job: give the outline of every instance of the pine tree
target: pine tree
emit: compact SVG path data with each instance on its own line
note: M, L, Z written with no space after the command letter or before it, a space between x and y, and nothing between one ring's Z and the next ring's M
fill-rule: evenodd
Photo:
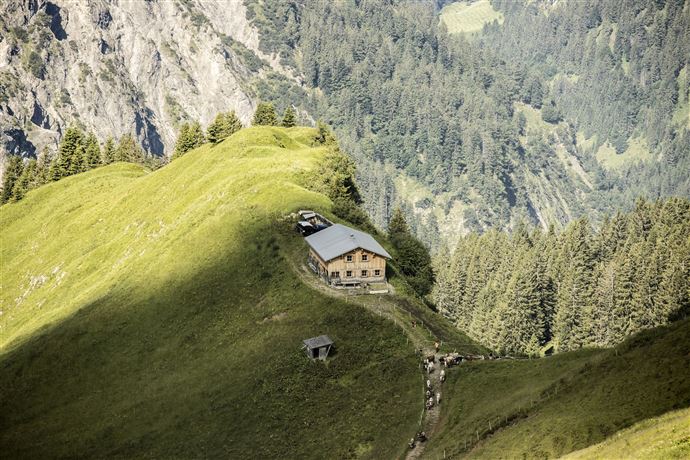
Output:
M74 175L85 171L86 169L85 151L84 147L82 143L77 145L77 146L72 155L71 160L70 166L68 171L70 175Z
M207 130L207 141L213 143L217 143L230 136L242 128L241 122L234 111L232 111L225 113L218 113L213 121L209 126Z
M294 110L292 106L288 105L285 110L282 119L282 123L281 121L282 126L288 128L296 126L296 115Z
M83 134L79 128L75 126L70 126L66 131L60 143L57 156L52 173L52 179L57 180L68 175L75 174L82 171L82 156L77 156L77 150L83 143Z
M584 217L574 222L568 233L564 235L564 248L561 254L564 270L563 278L558 290L558 298L557 309L554 324L554 334L559 352L576 349L588 344L588 340L591 336L592 318L592 285L593 263L589 243L589 223Z
M0 195L0 204L4 204L8 202L12 199L14 192L14 187L21 177L24 168L22 158L19 156L13 155L9 155L6 169L4 174L2 192Z
M207 131L207 138L208 142L213 143L219 142L225 138L225 125L226 119L224 113L218 113L215 118L213 122L208 126Z
M26 194L30 190L35 187L36 171L36 160L31 159L24 168L19 178L13 188L11 201L20 201Z
M205 142L205 138L199 122L184 123L180 129L173 156L173 160L200 146Z
M228 137L242 129L243 125L241 121L234 110L233 111L227 112L225 116L225 122L227 137Z
M93 169L101 165L101 154L100 147L98 141L96 137L93 133L89 133L84 142L85 148L85 166L86 170Z
M390 241L395 245L397 240L409 234L410 231L406 220L403 214L401 209L399 207L393 210L388 226L388 233Z
M49 151L47 146L43 148L43 149L37 160L36 182L36 186L42 185L50 181L50 156Z
M261 125L274 126L278 124L277 116L274 107L272 103L262 102L258 104L258 105L253 118L252 125L256 126Z
M421 295L425 295L431 292L434 280L434 274L431 259L427 248L416 238L410 233L409 228L401 210L398 208L394 212L388 227L389 237L391 242L396 249L397 255L396 260L401 270L414 290Z
M131 134L127 133L121 137L118 145L115 151L115 157L116 161L123 161L141 164L144 160L144 154L135 139Z
M107 165L113 163L115 160L115 147L113 137L109 135L106 139L102 152L102 161L101 159L102 164Z

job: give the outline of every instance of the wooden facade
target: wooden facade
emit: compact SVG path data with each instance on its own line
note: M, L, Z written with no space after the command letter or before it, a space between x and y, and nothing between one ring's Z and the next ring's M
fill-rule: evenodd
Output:
M386 258L373 252L365 250L361 248L358 248L336 257L329 261L325 261L312 249L310 249L308 258L313 270L329 284L339 286L357 286L367 283L372 283L385 282Z

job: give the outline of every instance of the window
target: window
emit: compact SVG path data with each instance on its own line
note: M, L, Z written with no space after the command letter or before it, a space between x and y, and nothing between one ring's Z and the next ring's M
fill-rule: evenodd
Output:
M380 276L381 272L381 270L380 269L376 269L375 271L374 269L374 276Z
M368 275L368 271L366 270L362 270L361 272L361 276L363 277L367 277Z
M346 270L346 277L352 277L352 271L348 270L347 272Z
M368 255L366 254L362 254L361 259L363 261L368 261Z
M346 257L346 261L348 262L352 262L353 260L353 256L351 255L347 255Z
M331 278L339 278L340 276L339 271L333 271L335 272L331 272Z

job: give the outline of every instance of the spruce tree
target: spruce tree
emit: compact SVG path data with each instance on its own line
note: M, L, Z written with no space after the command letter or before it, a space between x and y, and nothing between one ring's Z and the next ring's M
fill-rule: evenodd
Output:
M57 180L68 175L81 172L83 156L76 157L77 150L83 143L83 134L79 128L73 125L66 130L65 134L61 140L56 161L52 176L53 180Z
M37 160L36 182L36 186L42 185L50 181L50 156L49 151L47 146L43 148L43 149Z
M180 128L180 130L173 155L173 159L175 159L187 153L187 152L200 146L206 141L200 123L195 121L191 123L184 123Z
M225 122L227 137L228 137L242 129L243 125L241 121L234 110L233 111L227 112L225 116Z
M278 124L277 116L274 107L272 103L262 102L258 104L258 105L253 118L252 125L256 126L261 125L274 126Z
M28 191L35 187L36 171L36 160L31 159L24 168L19 178L13 188L11 201L19 201L25 196Z
M285 110L282 119L281 126L288 128L296 126L296 115L294 110L292 106L288 105Z
M84 142L85 148L85 164L86 170L93 169L101 165L101 152L100 147L98 141L96 137L93 133L89 133Z
M144 160L144 154L133 136L129 132L121 137L115 152L115 157L116 161L123 161L141 164Z
M102 152L102 164L107 165L113 163L115 160L115 148L114 141L111 135L106 138Z
M189 132L189 127L190 127L188 123L183 123L180 127L178 134L174 151L172 158L174 159L178 158L183 155L188 151L188 147L189 141L188 142Z
M79 143L76 148L72 154L70 166L68 171L70 175L74 175L85 171L86 169L85 149L82 143Z
M221 141L226 137L225 132L225 123L226 119L224 113L218 113L215 118L213 122L208 126L207 131L207 138L208 142L212 143L216 143Z
M554 324L554 333L559 352L576 349L588 344L588 340L591 336L592 302L592 284L593 262L590 250L589 233L589 223L584 217L574 222L568 233L564 235L564 247L561 256L564 260L563 266L564 270L562 282L559 287L557 309Z
M427 248L415 237L410 233L409 228L401 210L398 208L394 212L388 227L388 234L391 242L396 249L397 256L396 261L401 270L414 290L421 295L425 295L431 292L434 280L434 274L431 259Z
M212 143L217 143L230 136L242 128L241 122L234 111L229 111L231 112L217 114L213 122L208 126L206 140Z
M0 204L4 204L8 202L12 199L15 185L19 181L24 169L22 158L19 156L13 155L9 155L6 169L4 174L3 181L2 191L0 195Z

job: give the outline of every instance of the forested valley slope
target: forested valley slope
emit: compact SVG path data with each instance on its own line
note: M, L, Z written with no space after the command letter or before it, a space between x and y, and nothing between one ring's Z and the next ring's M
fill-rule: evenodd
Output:
M493 2L489 6L500 13L501 21L489 22L478 35L446 34L433 3L405 2L284 2L248 2L248 13L261 34L261 47L279 53L285 65L297 69L308 86L319 90L310 111L335 127L344 147L360 164L358 177L367 202L366 206L376 224L385 225L395 204L401 204L418 235L433 247L450 244L467 231L491 228L514 228L519 221L560 226L585 214L595 223L619 209L632 209L635 198L690 194L688 155L690 119L688 106L690 39L690 8L687 2Z

